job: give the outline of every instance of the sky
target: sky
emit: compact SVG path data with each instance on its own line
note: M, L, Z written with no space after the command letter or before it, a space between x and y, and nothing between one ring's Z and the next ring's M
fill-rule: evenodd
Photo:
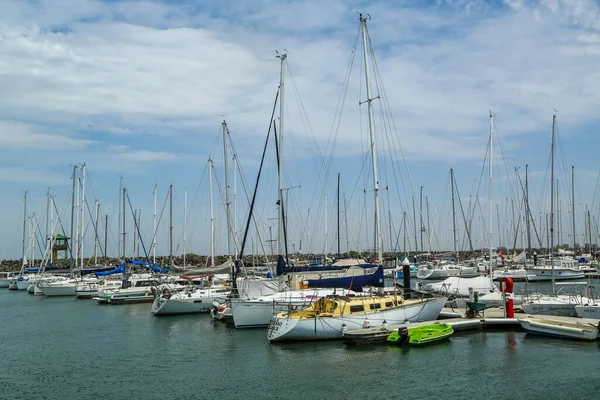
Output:
M207 255L211 247L207 159L214 159L214 207L217 255L228 253L223 196L224 172L221 123L225 118L240 167L236 185L236 236L240 239L247 217L247 198L240 177L243 173L249 194L254 186L280 78L280 62L275 51L287 52L283 143L289 251L337 252L337 176L340 172L341 250L373 248L373 194L367 110L362 55L357 11L369 16L368 31L377 66L370 64L378 159L384 248L404 250L403 211L408 214L409 251L421 249L415 242L412 201L415 197L417 221L423 189L423 221L429 221L423 250L453 249L449 170L453 168L463 209L478 195L481 207L472 224L473 247L488 246L488 207L492 199L494 245L511 246L516 232L522 244L521 194L515 183L515 167L524 181L525 164L529 164L530 206L539 231L545 231L545 217L549 212L549 162L553 112L557 117L556 179L558 183L562 243L571 243L571 166L575 166L576 241L584 243L584 215L587 205L594 226L600 207L597 196L600 113L600 4L593 1L560 0L450 1L187 1L8 0L0 2L0 202L0 258L21 258L24 190L28 191L28 215L34 212L43 235L46 216L45 196L49 186L68 232L72 165L86 162L86 196L91 208L99 201L101 216L109 215L109 255L118 252L119 187L121 176L130 196L127 208L127 253L132 253L132 209L141 209L140 233L147 249L153 237L153 189L158 188L157 254L168 254L168 186L173 184L173 252L183 253L185 224L185 251ZM277 176L272 140L257 197L257 221L245 252L268 252L276 231ZM490 126L490 109L495 116L493 151L493 196L489 198L485 162ZM94 229L85 215L84 255L91 255ZM458 247L465 249L465 219L457 212ZM228 149L230 178L233 174L232 149Z

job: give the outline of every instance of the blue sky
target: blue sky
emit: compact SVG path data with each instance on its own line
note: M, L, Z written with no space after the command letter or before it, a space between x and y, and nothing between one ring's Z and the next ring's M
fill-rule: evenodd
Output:
M449 169L453 167L465 209L480 176L488 137L490 108L495 114L503 154L496 148L494 196L503 232L508 231L511 198L506 174L530 164L532 210L538 218L548 212L548 166L552 112L556 108L560 141L557 166L562 209L569 210L570 166L576 167L576 213L579 235L583 235L583 213L587 204L592 215L599 214L596 196L600 77L600 7L597 2L568 0L520 1L285 1L117 1L67 0L9 1L0 2L0 128L1 240L0 257L15 258L20 256L22 190L30 191L30 208L43 220L45 191L49 185L61 204L68 189L72 163L87 162L89 174L87 198L100 200L103 215L109 214L111 230L109 252L116 252L117 196L119 176L123 177L135 208L141 208L145 241L152 235L152 189L158 184L160 202L164 201L168 184L174 184L176 248L182 252L184 190L188 189L187 250L198 253L208 252L208 188L206 166L209 157L214 159L216 172L222 182L221 121L225 115L249 186L253 184L279 77L279 64L274 49L289 50L285 127L286 186L302 186L289 191L291 246L299 247L302 236L305 251L324 251L324 194L328 192L328 249L334 251L335 175L342 172L342 189L347 195L350 248L367 247L367 223L372 223L371 210L364 214L364 190L371 187L369 163L361 176L367 131L365 107L357 107L364 94L358 52L333 152L328 144L358 27L357 9L371 15L369 30L396 129L382 129L381 102L375 102L381 168L380 181L390 192L382 191L385 232L389 232L388 209L394 232L399 230L403 211L422 185L430 205L432 248L451 248ZM263 241L275 215L276 182L271 155L258 207ZM214 205L218 216L217 253L226 252L222 206ZM159 232L158 253L167 253L166 224L163 218ZM320 165L331 159L327 185L317 178ZM239 227L247 214L238 180ZM509 235L500 233L494 241L505 246ZM486 182L480 191L480 202L487 204ZM411 183L400 154L400 145L406 157ZM565 230L571 214L561 213ZM480 246L484 244L482 232L474 232Z

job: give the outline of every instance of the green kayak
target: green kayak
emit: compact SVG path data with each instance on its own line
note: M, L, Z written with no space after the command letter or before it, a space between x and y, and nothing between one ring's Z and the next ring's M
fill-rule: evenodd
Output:
M394 344L400 344L407 343L411 345L423 345L448 338L454 333L453 329L451 325L445 324L431 324L410 328L402 327L390 334L387 339L387 343Z

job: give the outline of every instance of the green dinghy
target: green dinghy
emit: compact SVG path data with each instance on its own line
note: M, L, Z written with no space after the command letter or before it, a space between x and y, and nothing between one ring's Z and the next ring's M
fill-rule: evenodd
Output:
M402 327L391 333L387 338L387 343L392 344L402 344L407 343L411 345L423 345L449 338L453 333L454 331L451 325L447 324L439 324L434 324L426 325L410 328Z

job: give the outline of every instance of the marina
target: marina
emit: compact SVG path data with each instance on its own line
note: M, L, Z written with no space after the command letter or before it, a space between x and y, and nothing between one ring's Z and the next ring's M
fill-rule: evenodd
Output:
M145 399L585 399L597 396L600 349L600 173L597 168L600 43L600 5L592 1L524 2L374 2L314 1L255 2L79 0L75 8L66 0L1 1L0 64L1 83L0 148L4 149L0 177L0 399Z

